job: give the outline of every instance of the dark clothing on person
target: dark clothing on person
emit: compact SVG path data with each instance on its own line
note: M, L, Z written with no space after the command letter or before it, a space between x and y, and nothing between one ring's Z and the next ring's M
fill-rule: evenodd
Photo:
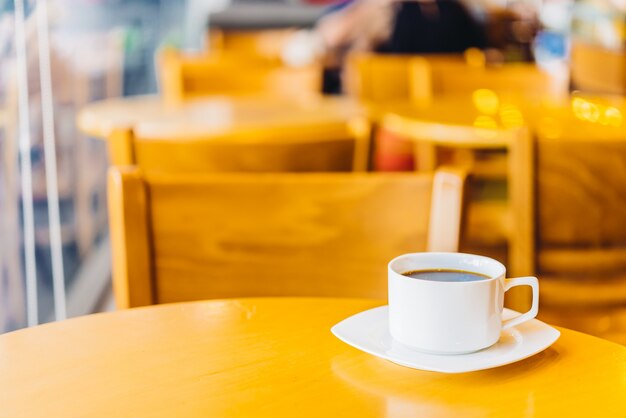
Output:
M329 67L323 69L322 74L322 94L327 95L338 95L342 94L343 90L342 85L342 69L338 67Z
M390 38L377 48L377 52L392 53L460 53L471 47L484 48L486 44L485 35L483 29L464 6L455 0L437 0L430 2L419 2L411 1L399 3L392 29Z

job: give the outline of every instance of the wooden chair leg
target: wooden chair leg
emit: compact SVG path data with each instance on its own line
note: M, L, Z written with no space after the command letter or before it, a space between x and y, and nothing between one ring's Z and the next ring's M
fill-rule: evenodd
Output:
M518 136L514 139L509 151L509 201L511 214L513 220L509 240L509 260L508 273L509 277L513 277L533 275L535 270L535 259L534 188L533 177L534 146L533 139L527 130L522 130ZM513 309L524 311L530 307L531 294L525 285L511 291L508 298L509 306Z

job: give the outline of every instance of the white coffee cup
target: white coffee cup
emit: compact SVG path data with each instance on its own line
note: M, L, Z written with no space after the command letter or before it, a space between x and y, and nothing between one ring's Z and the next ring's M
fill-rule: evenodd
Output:
M534 318L538 312L538 282L536 277L526 277L505 279L506 270L503 264L488 257L459 253L415 253L400 256L389 262L388 269L389 326L391 336L397 341L407 346L423 351L440 354L459 354L473 352L489 347L497 342L503 329L507 329ZM532 308L527 312L508 320L502 321L504 293L511 288L520 285L526 285L532 287ZM404 276L403 273L421 270L452 270L476 273L487 277L474 281L436 281Z

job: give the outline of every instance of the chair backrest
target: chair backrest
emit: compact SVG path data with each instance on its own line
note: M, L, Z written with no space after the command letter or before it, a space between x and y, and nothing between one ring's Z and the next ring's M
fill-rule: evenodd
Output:
M198 299L255 296L287 296L385 297L387 288L386 267L389 260L402 253L429 250L456 251L459 237L464 181L462 172L451 170L423 174L401 173L247 174L188 176L143 176L137 167L111 167L109 173L109 198L114 288L118 306L125 307Z
M318 95L321 90L321 70L317 65L295 68L287 67L273 60L266 60L261 57L217 54L211 55L185 55L173 49L164 49L158 56L159 77L162 96L167 102L178 102L189 98L220 94L239 95L267 93L283 97L297 97Z
M626 50L613 50L605 48L599 45L593 45L580 40L573 40L571 48L570 70L571 81L574 87L579 90L596 93L626 94Z
M542 295L545 304L566 305L626 305L626 131L617 137L605 128L597 126L591 136L583 138L548 138L540 134L536 141L535 163L536 188L536 243L537 253L535 273L545 277L546 288Z
M498 93L504 94L508 93L516 95L529 96L550 95L557 98L562 97L566 94L567 90L566 78L557 76L539 68L535 64L511 63L498 66L491 66L477 67L467 66L463 69L448 65L438 66L432 70L432 87L434 95L463 94L471 95L475 91L481 89L488 89ZM412 76L419 79L423 76L419 72Z
M223 53L251 57L259 57L271 60L280 61L284 47L292 38L297 30L293 28L288 28L284 29L241 30L228 30L212 29L209 33L209 51L212 53Z
M348 57L345 74L347 89L350 94L363 101L379 102L383 101L405 100L422 101L431 99L431 72L428 61L423 57L415 55L405 55L371 54L354 54Z
M135 132L129 129L114 130L108 139L109 153L111 164L120 166L125 165L136 165L146 172L187 173L230 172L304 172L327 171L366 171L369 163L369 124L363 118L355 118L339 129L335 123L327 129L317 126L315 130L308 131L299 127L291 129L287 126L276 129L256 129L225 136L217 136L209 138L197 137L169 139L142 136L141 131Z
M550 94L554 97L562 97L567 91L566 78L557 76L541 69L533 64L506 64L498 66L489 66L475 56L480 52L469 50L466 54L396 55L382 54L356 54L349 57L346 74L350 92L361 100L379 102L408 100L419 103L427 102L437 95L470 95L475 91L481 89L489 89L499 93L511 93L519 95L543 95Z
M462 74L469 68L477 67L484 68L484 62L476 58L476 50L468 50L467 54L427 54L423 55L401 54L387 54L365 53L354 54L348 57L345 74L349 93L364 101L380 102L409 100L419 104L429 102L434 94L438 94L439 73L443 71L449 71Z

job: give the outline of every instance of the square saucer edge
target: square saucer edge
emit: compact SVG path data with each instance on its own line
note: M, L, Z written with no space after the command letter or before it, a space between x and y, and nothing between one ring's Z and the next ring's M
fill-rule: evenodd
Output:
M502 366L526 359L546 349L556 342L560 336L560 331L549 325L537 319L533 319L508 330L503 331L499 342L488 348L472 353L456 355L445 355L429 354L404 346L393 340L388 331L388 304L357 313L336 324L330 329L334 336L343 342L359 350L399 365L405 367L421 370L445 373L463 373L488 369ZM518 313L505 307L502 315L505 319ZM383 334L372 343L372 335L376 326Z

